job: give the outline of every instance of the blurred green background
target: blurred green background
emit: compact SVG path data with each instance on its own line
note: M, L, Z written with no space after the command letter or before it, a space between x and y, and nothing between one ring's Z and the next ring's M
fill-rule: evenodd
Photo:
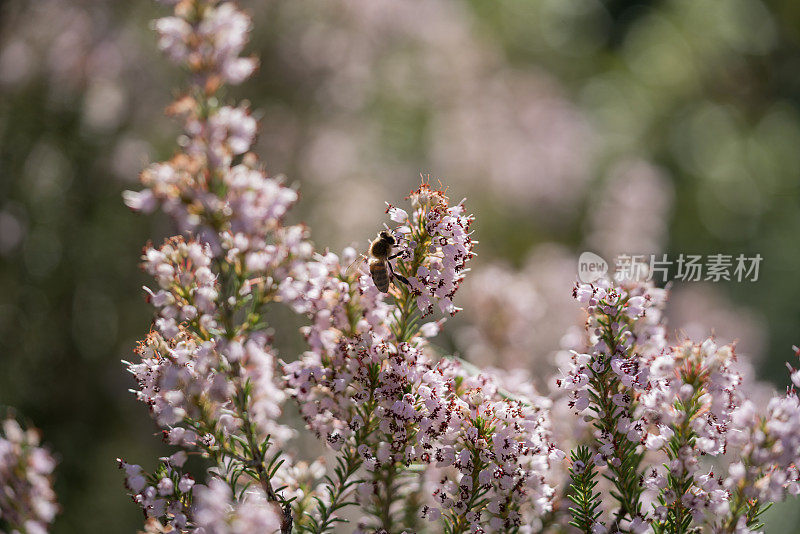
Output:
M761 379L786 386L785 366L800 322L800 286L795 275L800 256L800 8L797 0L292 0L243 3L256 20L250 49L262 58L258 75L229 94L258 108L262 130L257 149L271 171L300 186L302 198L292 217L309 222L319 248L365 243L383 220L384 200L396 203L428 172L449 185L452 197L468 196L479 243L476 271L496 262L536 277L548 311L568 300L573 271L546 278L556 256L570 265L582 250L595 250L611 261L618 253L759 254L764 258L757 283L676 284L669 324L684 335L716 333L722 338L736 339ZM183 77L157 51L149 22L167 11L149 0L121 2L98 0L7 0L0 4L0 403L13 406L42 429L46 441L61 457L56 486L63 509L53 532L132 532L141 525L141 513L126 497L115 457L150 466L163 451L146 410L127 390L134 385L120 363L149 326L151 312L142 297L138 258L144 242L171 235L168 220L132 215L121 203L121 191L136 186L137 173L150 161L167 158L175 149L176 126L161 115ZM800 532L797 507L789 503L771 514L767 531ZM443 350L460 350L458 329L481 314L468 308L443 334ZM531 340L531 352L551 353L559 342L552 337ZM283 350L288 360L296 348L287 340ZM465 289L466 301L481 288Z

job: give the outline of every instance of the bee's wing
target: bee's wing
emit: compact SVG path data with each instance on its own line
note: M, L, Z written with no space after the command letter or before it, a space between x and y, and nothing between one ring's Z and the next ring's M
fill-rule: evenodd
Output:
M353 275L360 270L361 267L368 258L364 254L360 254L348 267L345 272L345 276L349 277Z

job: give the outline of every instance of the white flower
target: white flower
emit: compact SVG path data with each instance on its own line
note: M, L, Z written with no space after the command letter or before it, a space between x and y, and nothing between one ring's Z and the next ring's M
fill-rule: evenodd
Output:
M154 26L158 36L158 45L161 50L165 52L170 59L176 62L182 62L187 60L189 52L188 42L191 36L193 30L190 24L182 18L173 16L159 19L155 22Z
M126 206L135 211L139 211L145 213L150 213L154 211L157 206L157 201L155 196L151 190L147 189L139 192L131 191L127 190L123 192L123 200Z
M178 490L183 493L188 493L193 487L195 483L194 479L190 475L186 474L181 477L178 484Z

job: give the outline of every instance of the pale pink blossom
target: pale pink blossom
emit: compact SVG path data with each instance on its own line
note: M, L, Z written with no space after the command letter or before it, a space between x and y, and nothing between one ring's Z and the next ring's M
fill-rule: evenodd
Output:
M47 532L59 509L53 487L53 472L56 466L56 461L48 450L40 445L40 436L38 431L32 428L24 429L12 416L6 416L2 421L0 432L0 517L5 525L12 531L43 533Z

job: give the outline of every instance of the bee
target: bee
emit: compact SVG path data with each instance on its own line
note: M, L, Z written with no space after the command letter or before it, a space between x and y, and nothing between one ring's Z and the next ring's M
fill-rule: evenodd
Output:
M373 282L378 290L384 293L388 293L390 283L394 278L407 285L409 284L408 280L403 276L395 272L389 261L401 255L403 251L392 254L392 251L396 244L396 239L392 234L383 229L371 243L369 250L369 269ZM368 257L362 255L347 269L347 274L353 273Z

